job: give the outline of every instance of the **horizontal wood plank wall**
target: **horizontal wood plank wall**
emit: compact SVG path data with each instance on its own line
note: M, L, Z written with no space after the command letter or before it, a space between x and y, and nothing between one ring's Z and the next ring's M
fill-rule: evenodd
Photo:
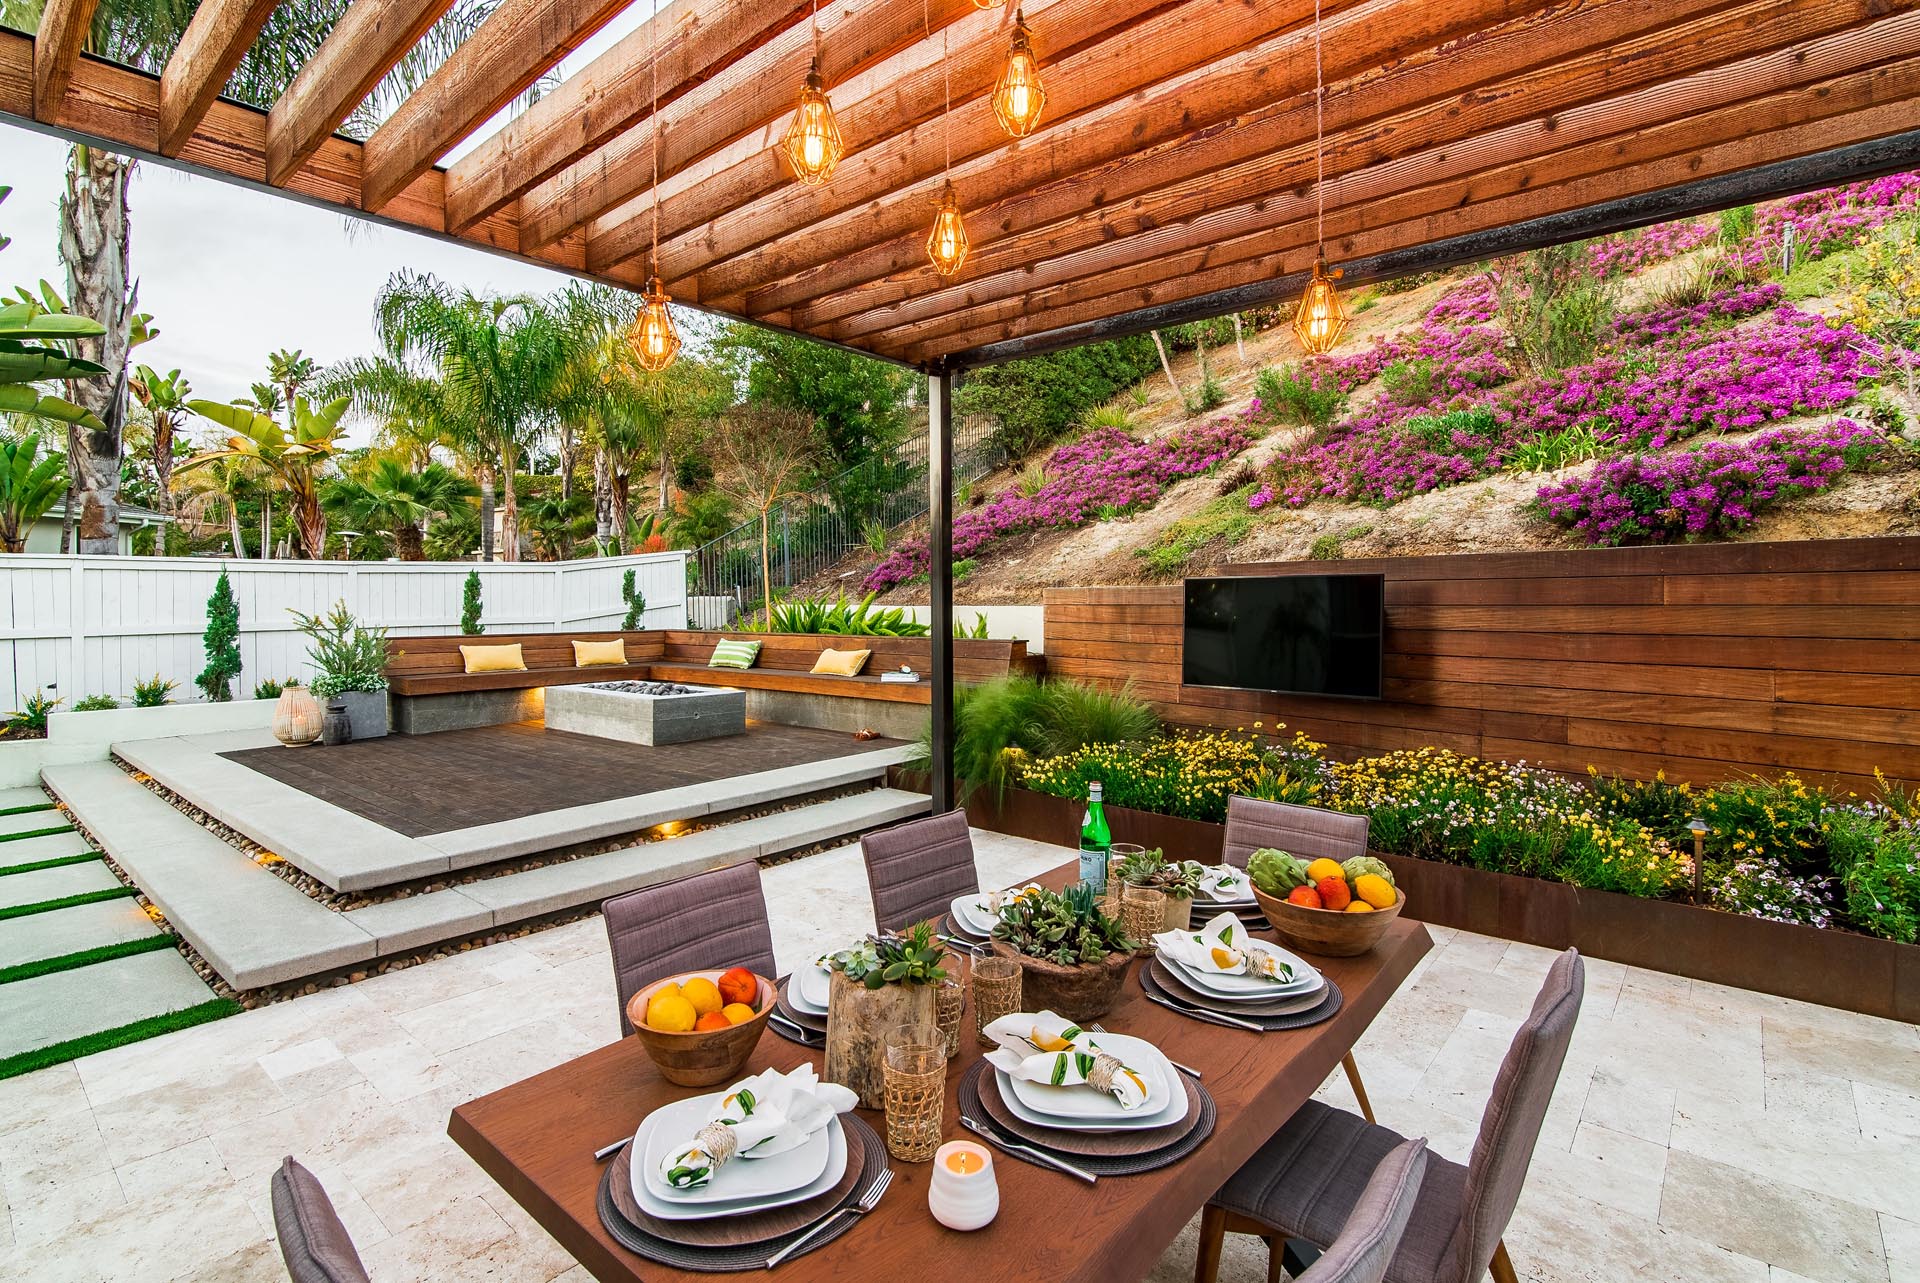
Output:
M1048 672L1116 686L1128 680L1174 724L1222 728L1281 723L1328 743L1331 754L1346 758L1430 745L1578 773L1593 765L1604 772L1710 782L1745 773L1774 775L1790 769L1823 783L1870 788L1876 767L1899 781L1920 781L1920 537L1242 565L1222 572L1249 575L1378 573L1386 575L1385 698L1379 702L1295 697L1181 684L1182 590L1180 584L1058 589L1045 593Z

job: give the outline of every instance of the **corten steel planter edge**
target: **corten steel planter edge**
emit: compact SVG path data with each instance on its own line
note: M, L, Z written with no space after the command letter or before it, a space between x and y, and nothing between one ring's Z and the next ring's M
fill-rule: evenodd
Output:
M1649 899L1376 852L1389 865L1407 898L1406 917L1552 949L1576 947L1589 956L1714 983L1910 1023L1920 1023L1920 947L1865 935L1773 922L1679 902ZM979 791L966 802L970 823L979 828L1066 846L1077 845L1081 802L1011 787L1000 800ZM1114 839L1164 848L1174 858L1216 858L1225 826L1109 806L1106 810ZM919 782L911 772L898 772L897 786L911 789Z

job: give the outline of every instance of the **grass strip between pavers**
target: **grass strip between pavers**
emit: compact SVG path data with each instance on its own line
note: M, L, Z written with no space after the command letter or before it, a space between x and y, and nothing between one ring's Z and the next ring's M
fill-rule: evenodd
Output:
M0 817L55 809L55 804L49 801L42 803L0 808Z
M75 894L40 902L4 908L0 908L0 921L95 902L136 895L134 888L122 886Z
M0 1079L20 1075L112 1048L223 1018L241 1012L241 1006L230 999L217 998L179 1011L144 1019L85 1036L0 1058Z
M46 836L76 831L71 824L57 826L34 830L28 830L0 835L0 842L18 840L42 836Z
M177 937L167 932L95 947L75 952L0 968L0 984L29 979L114 959L173 947Z
M25 873L97 860L101 858L100 852L90 850L67 856L50 858L17 865L0 867L0 877L12 874Z

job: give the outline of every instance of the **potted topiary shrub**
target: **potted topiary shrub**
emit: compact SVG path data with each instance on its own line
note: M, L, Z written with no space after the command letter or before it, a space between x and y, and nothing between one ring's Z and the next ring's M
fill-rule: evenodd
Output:
M1060 892L1045 891L1025 896L1004 907L991 935L994 953L1016 960L1022 967L1022 1005L1031 1011L1051 1010L1084 1025L1109 1011L1125 978L1134 947L1118 923L1101 912L1093 888L1080 883Z
M882 1108L885 1100L883 1072L886 1037L892 1029L902 1026L923 1027L930 1041L937 1040L936 989L945 978L944 953L935 940L931 923L921 923L903 932L870 936L852 949L840 951L822 961L831 974L823 1079L845 1085L855 1092L864 1108Z
M387 658L387 629L361 626L341 600L325 615L306 615L294 609L298 630L310 640L309 654L317 673L310 687L312 694L324 703L339 702L346 707L353 741L382 737L389 732L388 684L384 671Z

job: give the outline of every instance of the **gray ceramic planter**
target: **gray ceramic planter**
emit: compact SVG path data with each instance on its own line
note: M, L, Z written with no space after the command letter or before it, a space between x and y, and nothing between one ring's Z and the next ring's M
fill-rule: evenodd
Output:
M338 702L345 704L351 726L352 740L357 741L383 737L389 733L389 696L387 690L343 692L331 697L327 703Z

